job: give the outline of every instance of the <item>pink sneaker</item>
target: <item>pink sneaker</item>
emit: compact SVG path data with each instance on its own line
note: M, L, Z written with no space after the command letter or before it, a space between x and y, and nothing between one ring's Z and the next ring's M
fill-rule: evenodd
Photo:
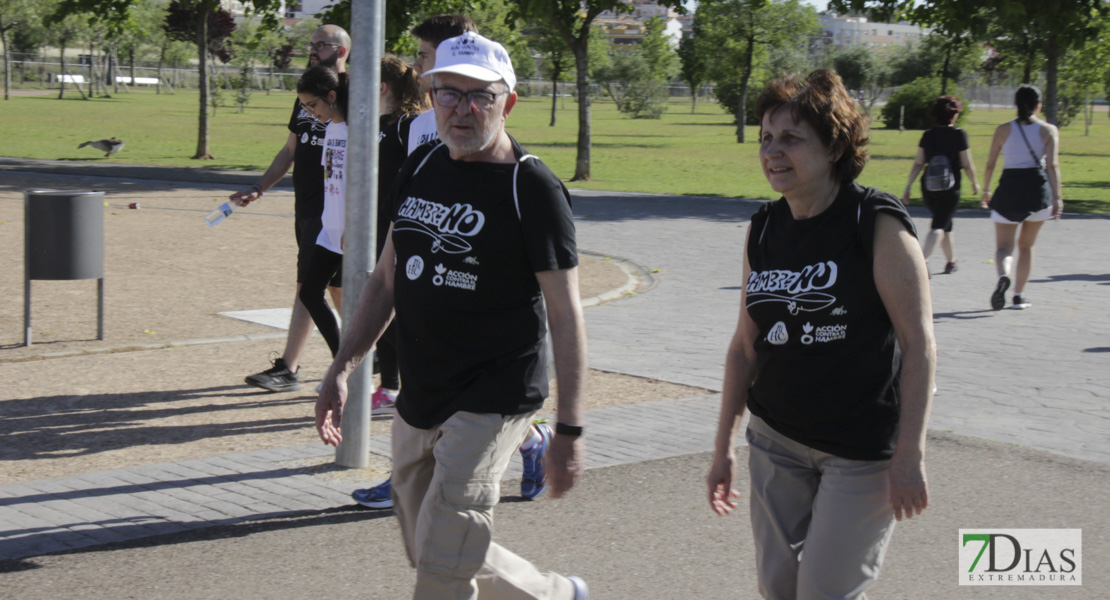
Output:
M379 386L372 396L372 415L393 413L397 395L397 392L392 391L388 391Z

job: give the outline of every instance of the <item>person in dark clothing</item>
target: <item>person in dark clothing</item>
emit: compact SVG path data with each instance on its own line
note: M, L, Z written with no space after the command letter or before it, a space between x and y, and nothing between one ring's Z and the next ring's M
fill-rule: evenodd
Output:
M936 356L926 269L911 218L895 196L855 183L867 160L868 128L835 71L817 70L803 80L792 77L770 81L757 101L756 114L761 121L760 162L767 181L783 198L763 206L751 220L743 263L744 280L738 324L728 352L714 457L707 479L709 507L721 516L736 509L739 492L734 489L736 436L749 409L748 441L751 512L759 590L765 598L860 598L877 576L896 520L918 514L928 506L924 451Z
M232 194L229 199L243 207L262 198L264 192L277 184L294 165L293 179L295 199L295 235L298 247L297 268L297 289L285 348L281 356L273 360L272 368L245 378L247 384L273 392L295 391L299 389L299 357L313 331L313 320L299 298L301 286L309 267L309 259L322 225L321 218L324 200L323 169L321 162L326 125L307 112L297 99L288 126L289 134L285 143L261 178L249 188ZM308 46L310 66L324 66L343 74L351 46L350 35L337 25L323 25L314 32ZM340 306L339 281L334 279L329 289L336 307Z
M903 204L909 204L912 184L926 165L937 165L936 157L943 157L941 169L934 166L930 170L940 171L940 177L929 173L922 180L921 191L924 202L932 214L931 228L923 243L923 254L928 259L939 240L946 259L945 274L951 274L957 270L952 229L952 219L960 200L961 168L970 179L974 194L978 195L980 191L966 131L954 126L962 109L960 101L952 96L942 96L935 101L930 112L936 126L923 133L902 199ZM937 180L942 179L945 173L950 180L938 185Z

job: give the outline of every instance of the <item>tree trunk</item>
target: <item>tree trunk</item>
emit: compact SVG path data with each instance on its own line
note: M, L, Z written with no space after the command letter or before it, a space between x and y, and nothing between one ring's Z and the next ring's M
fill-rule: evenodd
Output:
M692 101L691 114L696 114L697 99L697 95L698 91L696 86L691 86L692 96Z
M1059 45L1057 35L1051 34L1045 44L1046 66L1046 86L1043 105L1046 121L1054 125L1058 123L1058 111L1057 102Z
M737 110L736 114L737 126L736 134L738 143L745 143L746 103L749 83L753 68L754 46L754 41L749 39L747 49L745 53L745 63L742 77Z
M113 93L117 95L119 94L119 84L117 76L118 74L118 58L116 46L112 46L110 51L109 60L109 79L113 87Z
M1022 83L1031 83L1032 73L1032 69L1036 51L1034 46L1030 43L1030 47L1026 55L1024 63L1023 76Z
M557 91L558 79L560 75L560 71L556 67L553 71L552 81L553 85L552 92L551 115L549 126L553 128L556 124L557 104Z
M11 78L10 51L7 36L7 29L0 29L0 43L2 43L4 51L4 99L9 101L10 97Z
M58 99L62 99L64 97L65 87L65 78L66 70L65 53L67 40L64 36L60 38L60 71L59 75L60 81L60 89Z
M588 42L587 31L583 31L580 38L576 38L572 48L576 62L579 123L578 132L576 166L572 181L588 181L591 177L590 169L591 137L591 101L589 91L587 46Z
M1089 136L1090 125L1091 125L1093 114L1091 111L1090 90L1089 88L1085 89L1083 113L1085 118L1085 131L1084 136Z
M168 41L164 41L160 52L157 69L157 75L158 81L156 85L156 94L161 94L163 77L163 70L166 48L167 50Z
M196 154L191 158L201 160L208 160L213 158L209 151L208 127L209 78L208 73L207 38L207 23L210 9L199 10L197 42L199 65L199 107L198 136Z
M941 96L947 95L947 88L951 55L952 49L950 44L946 49L945 58L942 69L942 83Z
M132 45L129 50L129 60L130 82L130 86L136 86L135 57L134 45Z

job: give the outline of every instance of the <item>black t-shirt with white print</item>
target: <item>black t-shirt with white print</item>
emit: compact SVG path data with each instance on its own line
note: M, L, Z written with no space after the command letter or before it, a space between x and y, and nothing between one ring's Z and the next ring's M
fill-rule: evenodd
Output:
M297 137L294 159L293 181L295 196L295 213L298 219L320 219L324 201L324 171L321 163L326 126L305 110L297 99L287 128ZM315 243L313 238L309 243Z
M817 450L853 460L881 460L892 456L900 409L900 355L894 329L874 283L872 250L875 220L879 212L893 215L910 231L916 233L911 217L894 196L853 182L844 184L832 205L820 215L795 221L784 198L763 206L752 219L747 251L751 272L746 285L746 308L759 329L754 345L758 372L749 393L748 408L781 434Z
M536 272L576 267L578 261L570 195L562 183L539 159L529 155L513 140L516 164L453 161L446 145L424 145L408 158L389 197L394 207L393 229L396 343L401 377L404 383L397 402L398 414L411 426L427 429L442 423L457 411L518 415L538 409L548 394L548 379L542 353L546 331L546 316Z

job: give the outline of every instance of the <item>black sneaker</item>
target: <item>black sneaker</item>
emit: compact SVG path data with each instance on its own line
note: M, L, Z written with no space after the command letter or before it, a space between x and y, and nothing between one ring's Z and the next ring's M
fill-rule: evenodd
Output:
M947 263L944 270L944 274L951 274L957 271L958 269L957 263L954 261Z
M297 372L290 371L283 358L272 359L272 368L262 372L245 378L247 384L273 392L296 391L300 389L300 385Z
M1026 309L1031 307L1031 302L1021 294L1017 294L1013 296L1013 308L1020 310Z
M1005 300L1005 293L1010 286L1010 280L1008 276L1002 274L999 278L996 288L991 297L991 306L993 310L998 311L1004 308Z

